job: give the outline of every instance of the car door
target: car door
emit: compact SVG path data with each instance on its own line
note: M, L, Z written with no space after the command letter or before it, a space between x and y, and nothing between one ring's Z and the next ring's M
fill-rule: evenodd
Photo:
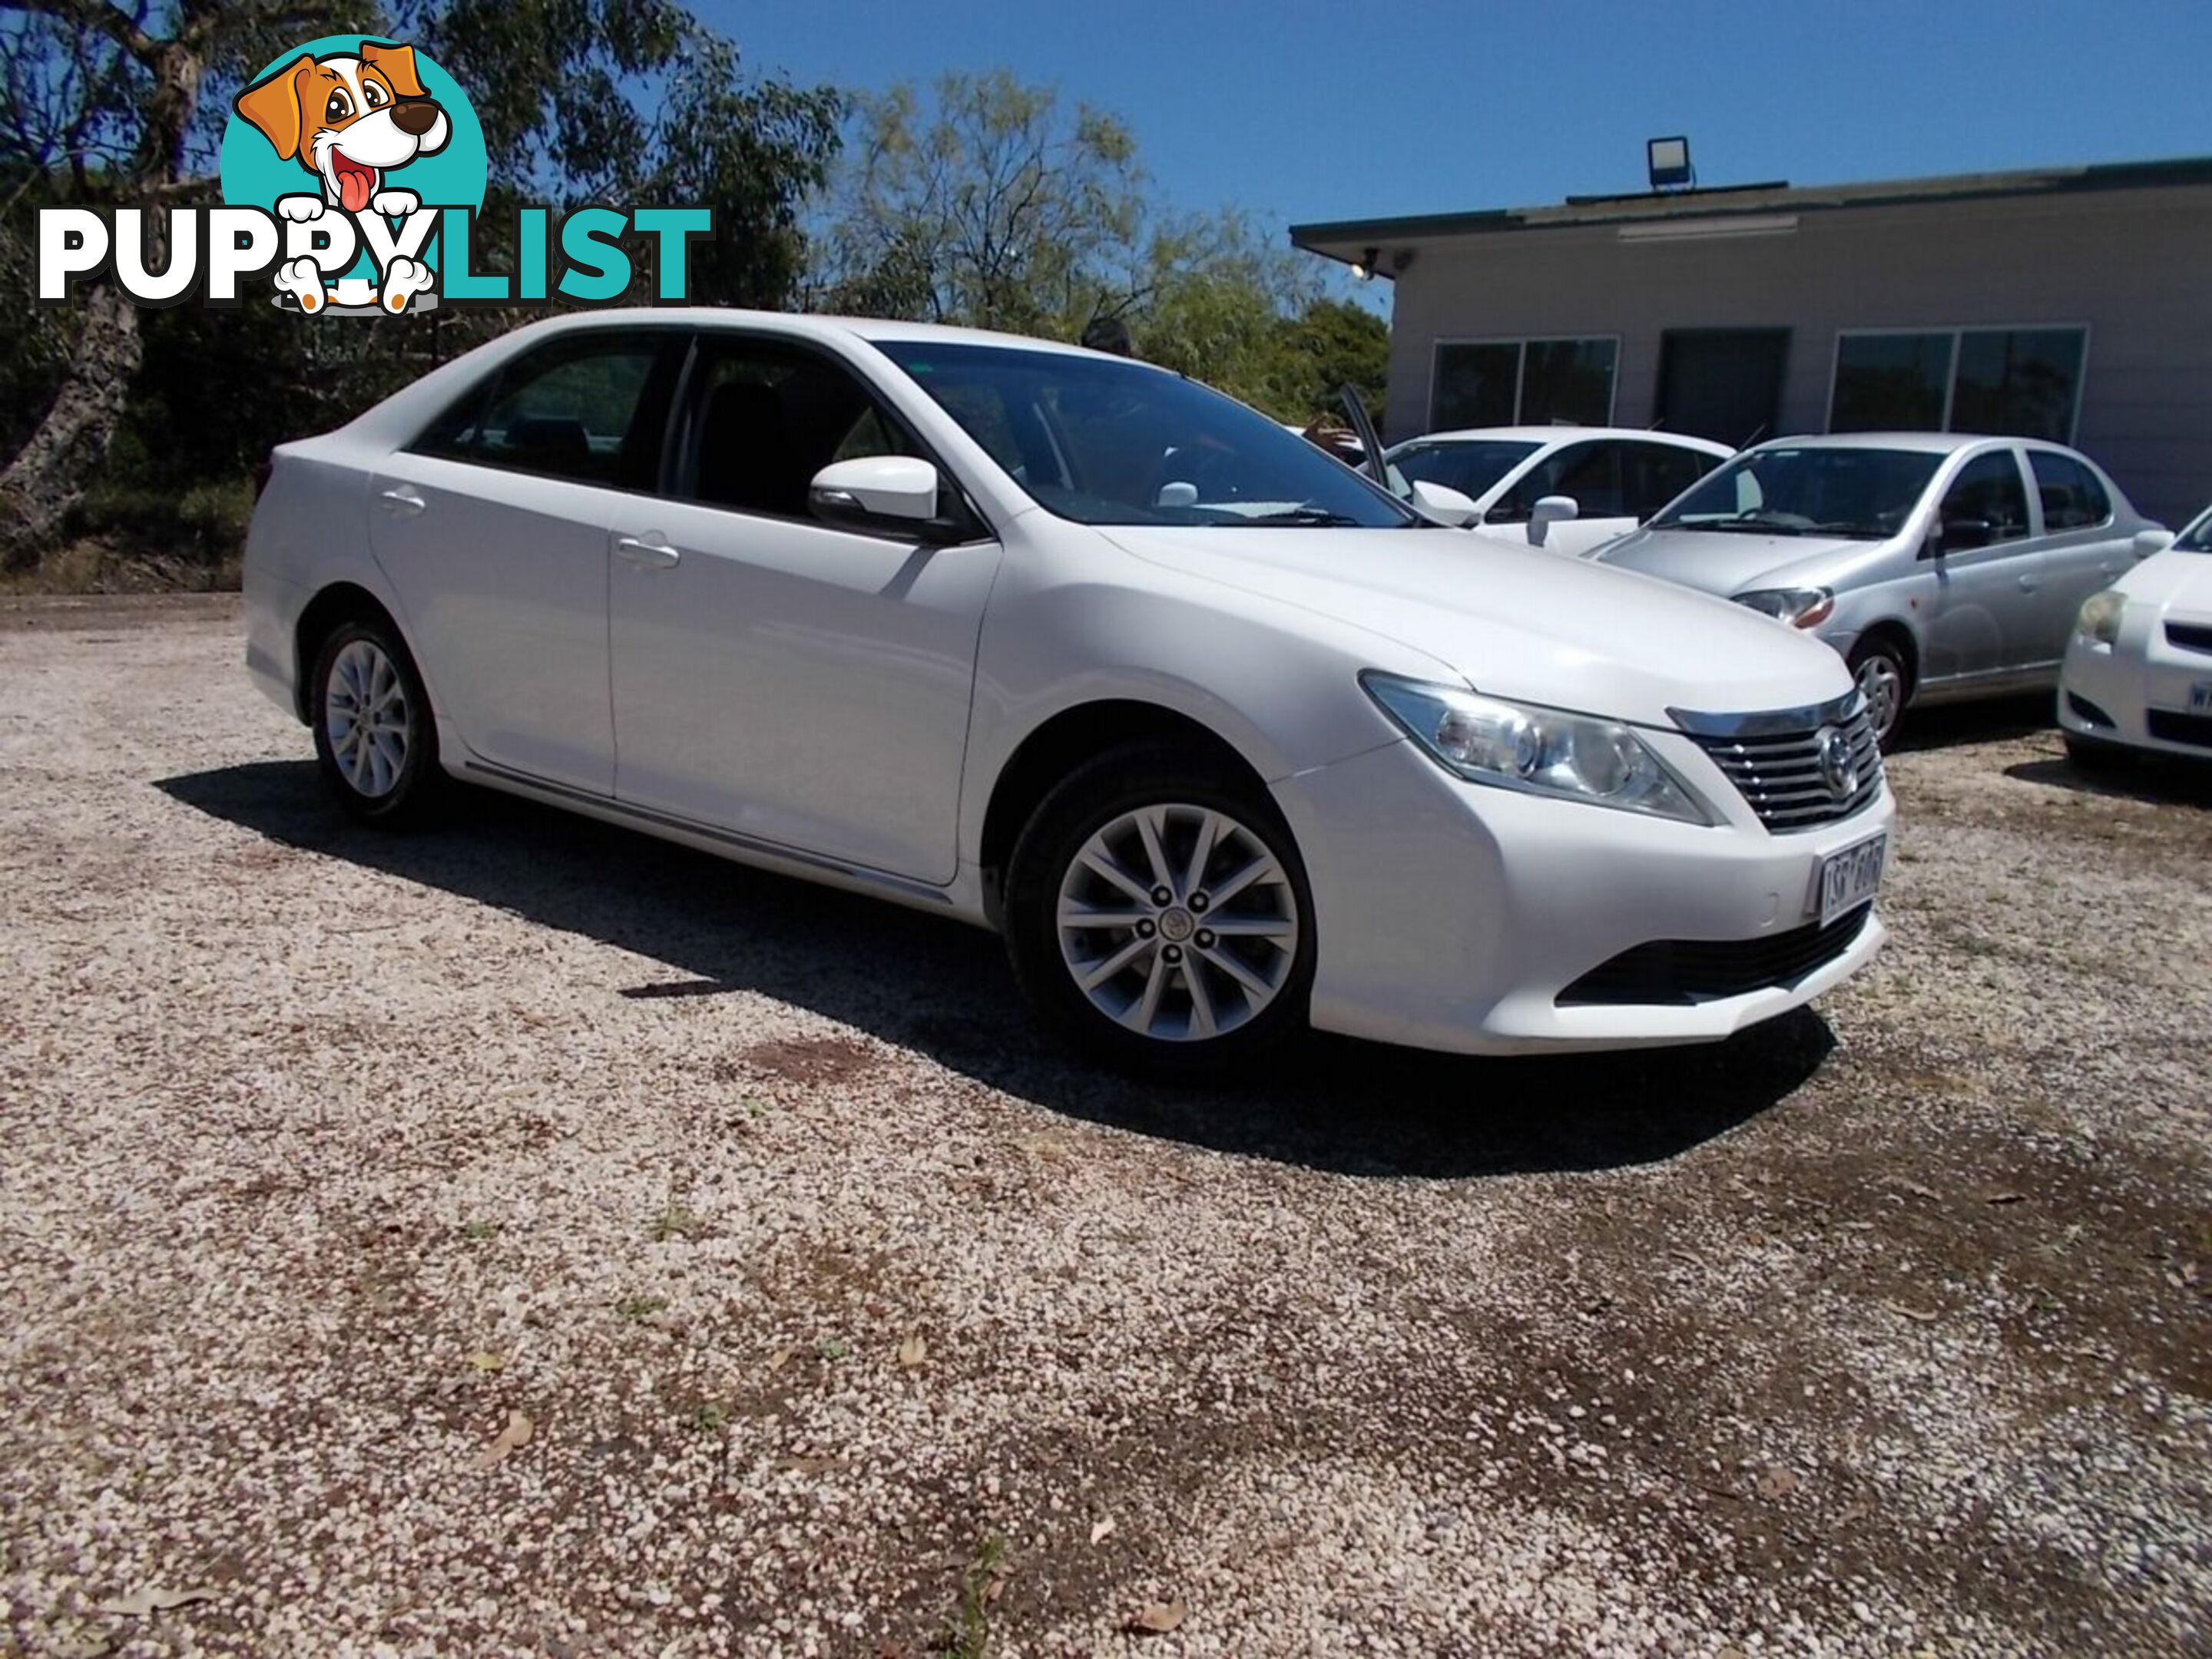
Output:
M2060 450L2030 447L2026 452L2034 484L2044 574L2033 635L2027 641L2028 661L2034 665L2056 665L2062 657L2081 603L2133 564L2133 530L2119 526L2110 491L2097 473L2079 457Z
M495 767L602 795L613 793L616 764L607 677L607 532L617 508L654 476L681 334L672 330L632 328L562 335L513 359L447 409L414 443L390 456L372 480L369 504L372 552L398 597L404 625L444 716L472 756Z
M1622 443L1613 440L1589 440L1561 446L1539 459L1512 481L1484 516L1484 526L1527 526L1536 501L1548 495L1566 495L1577 501L1577 517L1550 526L1544 545L1547 550L1577 557L1635 528L1638 521L1624 498Z
M972 538L951 545L834 526L808 516L807 486L822 465L870 453L927 453L913 432L842 358L792 339L712 330L698 334L678 399L678 438L660 499L631 499L613 524L609 603L618 799L637 807L806 854L935 884L955 874L958 796L981 615L1002 549L976 519Z
M1934 578L1923 638L1923 679L1931 684L1999 673L2017 665L2032 624L2041 581L2021 460L2014 447L1988 449L1969 457L1944 485L1930 541L1924 552Z

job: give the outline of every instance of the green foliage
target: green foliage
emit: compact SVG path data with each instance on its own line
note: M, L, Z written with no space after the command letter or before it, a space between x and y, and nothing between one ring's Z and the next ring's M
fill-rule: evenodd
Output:
M807 298L817 310L956 323L1074 340L1094 317L1115 316L1128 327L1136 355L1205 380L1285 420L1308 421L1334 404L1337 385L1348 380L1379 404L1384 374L1388 329L1358 307L1324 298L1315 267L1236 210L1179 216L1158 210L1133 135L1114 117L998 72L942 76L926 94L903 85L859 106L829 204Z

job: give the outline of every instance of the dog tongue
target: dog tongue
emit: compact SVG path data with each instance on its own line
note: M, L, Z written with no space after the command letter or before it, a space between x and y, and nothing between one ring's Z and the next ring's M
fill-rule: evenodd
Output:
M371 197L374 177L372 172L342 164L336 169L343 209L350 213L357 213L368 208Z

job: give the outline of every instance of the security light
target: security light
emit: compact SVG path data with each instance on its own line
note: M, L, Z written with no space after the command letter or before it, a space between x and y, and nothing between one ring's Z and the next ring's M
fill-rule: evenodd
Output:
M1353 262L1351 268L1352 276L1356 281L1365 282L1370 280L1376 273L1381 251L1376 247L1367 247L1360 258Z
M1650 138L1646 145L1650 187L1655 191L1681 187L1693 183L1695 174L1690 161L1689 140L1685 136Z

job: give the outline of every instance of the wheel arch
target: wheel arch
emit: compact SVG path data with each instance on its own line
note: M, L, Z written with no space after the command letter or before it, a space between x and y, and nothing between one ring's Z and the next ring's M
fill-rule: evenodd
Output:
M370 622L390 629L397 641L413 655L412 647L391 610L368 589L349 580L337 580L320 589L302 610L294 627L294 710L303 724L310 721L313 689L309 684L316 657L323 643L336 629L349 622Z
M1060 710L1041 723L1018 744L995 776L984 814L979 850L987 912L994 926L999 925L1005 869L1021 832L1047 794L1079 763L1108 749L1142 741L1159 741L1188 747L1221 765L1225 772L1266 796L1270 793L1262 774L1237 746L1205 723L1164 705L1136 699L1115 698L1085 702Z
M1911 628L1902 621L1893 617L1882 618L1863 628L1854 643L1853 654L1869 641L1882 641L1893 644L1898 649L1907 674L1905 702L1908 706L1918 691L1921 677L1920 656L1917 640Z

